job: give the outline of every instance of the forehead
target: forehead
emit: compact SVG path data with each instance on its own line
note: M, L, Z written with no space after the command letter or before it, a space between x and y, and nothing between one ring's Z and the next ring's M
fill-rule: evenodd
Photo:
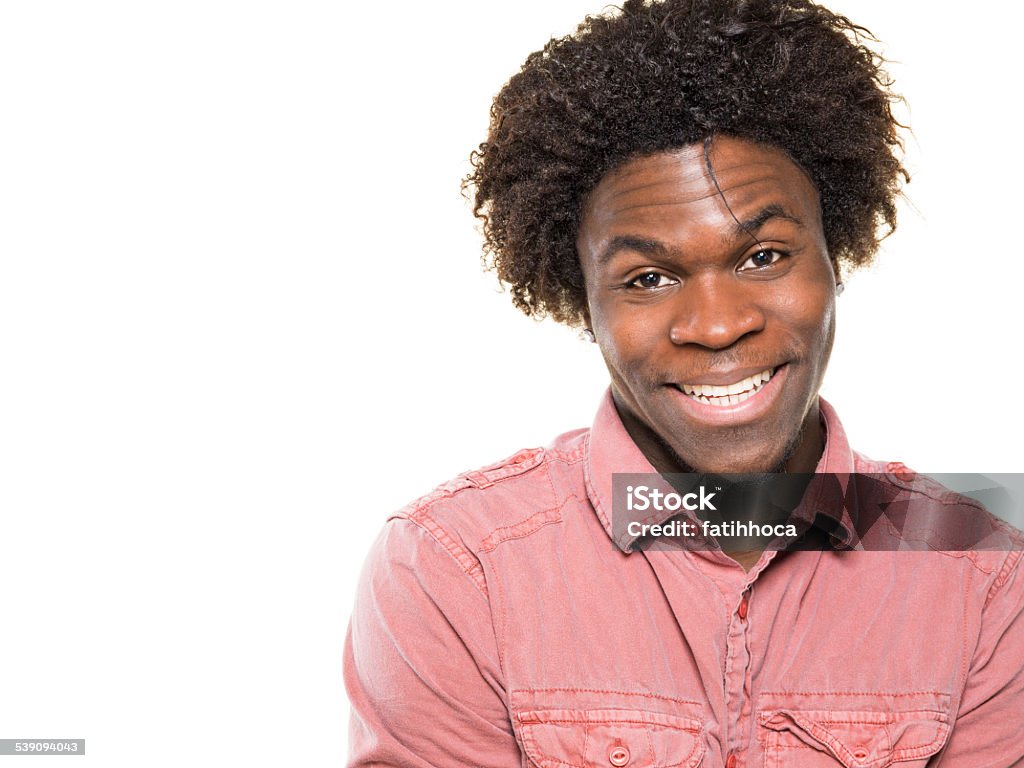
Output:
M806 173L781 150L732 137L718 137L705 149L705 144L694 144L681 149L637 158L606 174L585 201L578 242L582 251L600 247L602 240L638 229L657 228L670 237L678 230L681 237L703 227L733 230L736 219L743 221L769 207L781 209L808 227L820 227L820 209L818 192Z

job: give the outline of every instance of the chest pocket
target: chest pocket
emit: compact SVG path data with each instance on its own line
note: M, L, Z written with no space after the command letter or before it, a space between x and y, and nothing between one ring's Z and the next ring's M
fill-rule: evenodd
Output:
M930 757L941 749L949 735L949 696L929 693L906 694L864 694L847 697L813 694L779 694L774 696L773 706L762 707L758 714L759 737L765 745L765 768L882 768L895 764L902 768L925 768ZM858 704L864 708L844 709L850 703ZM850 702L851 697L861 701Z
M518 729L523 747L532 765L542 768L694 768L701 764L705 750L700 722L696 719L636 709L548 709L521 711L517 715Z

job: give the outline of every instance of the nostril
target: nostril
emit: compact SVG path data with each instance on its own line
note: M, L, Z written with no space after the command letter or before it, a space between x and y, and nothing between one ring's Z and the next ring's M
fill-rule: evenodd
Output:
M728 295L719 290L709 290L700 295L695 291L690 293L680 307L669 328L669 339L676 346L692 344L715 350L728 348L748 335L757 333L765 328L765 314L760 308L747 302L744 297Z

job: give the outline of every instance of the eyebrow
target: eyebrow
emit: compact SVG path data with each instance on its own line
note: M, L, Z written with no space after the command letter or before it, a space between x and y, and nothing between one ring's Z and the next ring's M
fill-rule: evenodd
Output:
M598 257L598 264L602 266L612 259L619 251L628 250L657 257L668 256L669 250L664 244L658 241L631 235L621 235L613 238L601 252ZM756 214L744 220L735 220L731 233L736 238L745 236L757 240L755 233L771 219L783 219L792 222L802 229L805 225L802 220L789 212L779 204L770 204L762 209Z

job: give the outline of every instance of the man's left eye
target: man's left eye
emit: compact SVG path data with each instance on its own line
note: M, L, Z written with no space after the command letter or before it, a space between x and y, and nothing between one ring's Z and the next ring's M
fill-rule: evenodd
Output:
M761 249L752 255L741 265L740 269L757 269L769 266L773 264L783 257L782 253L773 249Z

